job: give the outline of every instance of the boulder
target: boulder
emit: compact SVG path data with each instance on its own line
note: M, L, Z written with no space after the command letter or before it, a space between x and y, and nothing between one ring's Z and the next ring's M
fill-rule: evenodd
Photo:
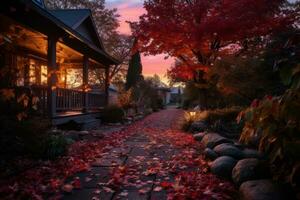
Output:
M243 154L241 150L232 144L228 143L222 143L224 144L220 144L216 146L215 146L213 150L219 155L222 156L230 156L234 158L239 159L243 157Z
M269 174L269 171L267 165L263 162L255 158L247 158L249 159L245 159L238 161L232 171L232 180L233 180L235 184L239 185L246 181L258 179L261 179L268 178Z
M205 131L208 127L206 122L202 121L196 121L192 123L189 130L191 132L201 132Z
M238 142L234 142L234 146L235 146L240 149L243 150L245 147L245 145Z
M254 149L247 148L243 150L243 158L257 158L259 159L263 158L263 154L258 151Z
M79 135L80 131L73 131L75 130L66 132L65 133L66 138L73 139L71 140L77 141L81 140L80 133Z
M210 166L212 173L213 173L218 176L224 178L231 178L232 170L234 167L237 161L233 158L228 156L221 156L212 162Z
M288 197L284 198L284 196L279 187L270 180L264 179L260 180L254 180L245 182L241 185L239 189L240 195L240 199L245 200L278 200L289 199Z
M206 148L203 153L205 158L211 160L215 160L218 156L218 154L216 152L209 148Z
M196 141L201 141L203 137L204 137L206 133L205 132L201 132L199 133L193 135L193 136Z
M224 143L233 143L232 141L224 137L223 137L216 133L207 133L202 139L201 141L205 147L212 148L213 148L218 145Z

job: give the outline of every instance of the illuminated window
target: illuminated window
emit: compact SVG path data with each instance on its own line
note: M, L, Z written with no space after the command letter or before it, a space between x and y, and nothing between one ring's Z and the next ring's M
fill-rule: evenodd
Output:
M37 71L36 66L34 63L30 63L29 74L29 78L30 84L36 84L37 81L35 80L37 80L36 75L36 69Z
M43 65L41 65L41 84L43 85L47 85L47 66Z
M82 69L70 69L70 68L66 70L67 74L67 88L77 88L81 86L82 86L83 82L82 77Z

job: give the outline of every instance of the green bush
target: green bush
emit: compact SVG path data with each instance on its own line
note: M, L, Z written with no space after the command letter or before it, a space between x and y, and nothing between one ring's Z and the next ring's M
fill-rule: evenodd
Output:
M54 135L48 131L52 126L49 120L37 118L20 121L15 121L1 116L1 128L2 128L0 144L2 148L0 153L3 160L12 159L18 156L26 156L37 159L53 159L64 154L70 141L68 141L61 135Z
M123 120L125 115L124 110L120 107L116 105L113 105L106 107L103 111L101 119L103 120L103 122L109 123L113 123L122 122Z
M16 126L16 134L20 141L20 143L24 145L24 152L30 155L31 156L39 158L43 156L43 142L48 136L47 132L51 127L50 121L46 120L31 119L29 120L20 121Z
M159 110L164 108L164 106L163 99L156 96L154 96L151 100L151 107L154 112L159 111Z
M43 145L42 149L44 149L43 153L43 157L47 159L54 159L65 154L67 152L67 148L70 143L72 143L72 140L68 139L70 140L66 139L63 135L49 135L46 139Z

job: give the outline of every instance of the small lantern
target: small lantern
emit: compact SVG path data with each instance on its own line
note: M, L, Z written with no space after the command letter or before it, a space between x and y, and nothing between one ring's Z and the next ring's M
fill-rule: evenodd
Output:
M190 111L189 113L191 117L194 117L196 114L196 112L194 111Z

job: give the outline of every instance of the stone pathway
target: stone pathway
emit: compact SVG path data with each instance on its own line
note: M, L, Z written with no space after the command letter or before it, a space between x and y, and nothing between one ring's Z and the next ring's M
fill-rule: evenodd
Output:
M178 129L178 118L184 113L180 110L173 109L169 109L151 115L140 122L129 138L126 139L119 147L113 148L107 153L96 159L91 168L90 171L78 174L74 177L70 178L65 182L78 181L78 189L69 194L63 194L63 199L70 200L83 200L87 199L100 200L126 199L139 200L162 200L167 199L167 189L172 182L172 188L180 190L180 183L181 179L178 175L186 172L199 173L199 170L207 170L206 166L199 167L200 159L197 158L200 156L200 149L193 145L192 136L185 138L182 134L173 131Z

